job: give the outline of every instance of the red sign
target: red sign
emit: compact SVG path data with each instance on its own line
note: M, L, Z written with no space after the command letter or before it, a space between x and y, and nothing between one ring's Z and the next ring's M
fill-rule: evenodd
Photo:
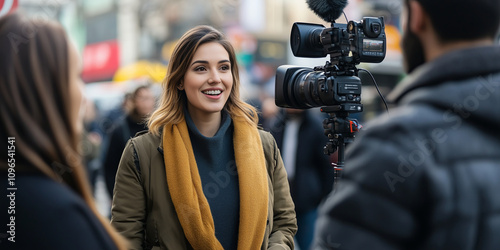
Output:
M17 9L18 5L18 0L0 0L0 17L5 15Z
M83 64L82 79L86 82L91 82L111 79L116 71L119 67L120 56L118 42L115 40L106 41L87 45L84 49L83 54Z

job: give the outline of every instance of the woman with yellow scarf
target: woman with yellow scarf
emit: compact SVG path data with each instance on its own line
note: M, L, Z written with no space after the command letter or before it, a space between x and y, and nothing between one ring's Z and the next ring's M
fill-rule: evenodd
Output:
M293 202L290 195L285 168L273 137L268 133L257 128L257 114L254 108L240 99L238 68L234 51L231 45L220 32L209 26L199 26L190 30L180 39L173 52L158 109L153 113L148 122L149 131L130 140L125 148L117 173L112 206L112 225L124 236L130 240L132 249L293 249L293 237L297 229Z

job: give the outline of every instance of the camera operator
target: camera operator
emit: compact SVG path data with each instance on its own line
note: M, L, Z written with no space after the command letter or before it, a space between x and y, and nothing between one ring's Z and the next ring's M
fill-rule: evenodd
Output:
M315 232L315 249L500 249L500 181L500 137L498 133L500 122L500 47L493 44L500 23L500 0L405 0L402 19L404 34L402 45L405 65L409 75L391 94L390 99L399 107L392 110L390 115L382 117L367 125L347 151L345 171L339 185L321 208Z
M317 209L319 205L328 195L332 189L333 185L333 177L334 172L328 157L324 154L322 149L328 138L324 136L319 115L308 110L294 109L282 109L272 122L271 133L275 138L278 147L281 151L290 187L291 196L295 204L295 208L297 220L298 230L295 236L296 240L296 246L306 250L309 249L313 239L315 222L317 218Z

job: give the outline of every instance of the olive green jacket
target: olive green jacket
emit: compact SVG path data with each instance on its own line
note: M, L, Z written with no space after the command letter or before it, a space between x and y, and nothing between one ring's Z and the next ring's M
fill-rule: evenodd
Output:
M148 133L142 133L128 142L121 159L117 173L113 197L111 224L125 237L129 240L131 245L130 249L192 249L185 237L170 196L166 178L161 137ZM270 133L259 130L264 151L268 174L269 198L266 230L261 249L294 249L293 238L297 230L296 217L293 202L290 195L289 186L285 169L276 142Z

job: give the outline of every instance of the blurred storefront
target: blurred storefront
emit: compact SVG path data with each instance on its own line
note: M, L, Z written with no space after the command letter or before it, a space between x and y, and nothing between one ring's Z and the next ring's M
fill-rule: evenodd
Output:
M214 26L224 32L234 45L241 68L242 85L247 85L246 96L255 97L261 88L271 88L275 68L283 64L291 64L309 67L324 65L328 57L311 59L294 57L291 52L289 41L291 27L294 22L305 22L322 24L326 27L330 26L312 12L304 0L173 0L166 1L158 0L26 0L18 2L22 8L36 16L59 20L66 28L72 39L79 48L83 57L83 78L86 82L107 81L125 81L148 77L152 82L159 82L163 79L172 49L179 37L186 31L196 25L205 24ZM402 76L399 23L401 7L401 0L350 0L345 12L348 20L359 20L365 16L384 16L386 25L387 43L387 54L385 60L378 64L361 64L360 67L371 70L385 94L391 90ZM366 101L376 100L376 96L372 95L371 79L361 75L362 81L366 88ZM345 23L346 19L342 15L336 22Z
M0 3L0 17L1 17L16 10L18 6L18 0L1 0Z
M120 57L121 53L120 44L118 40L117 23L117 11L112 0L92 0L88 1L82 1L83 14L84 18L85 36L85 43L82 54L83 62L82 79L86 82L106 81L111 79L120 65Z

